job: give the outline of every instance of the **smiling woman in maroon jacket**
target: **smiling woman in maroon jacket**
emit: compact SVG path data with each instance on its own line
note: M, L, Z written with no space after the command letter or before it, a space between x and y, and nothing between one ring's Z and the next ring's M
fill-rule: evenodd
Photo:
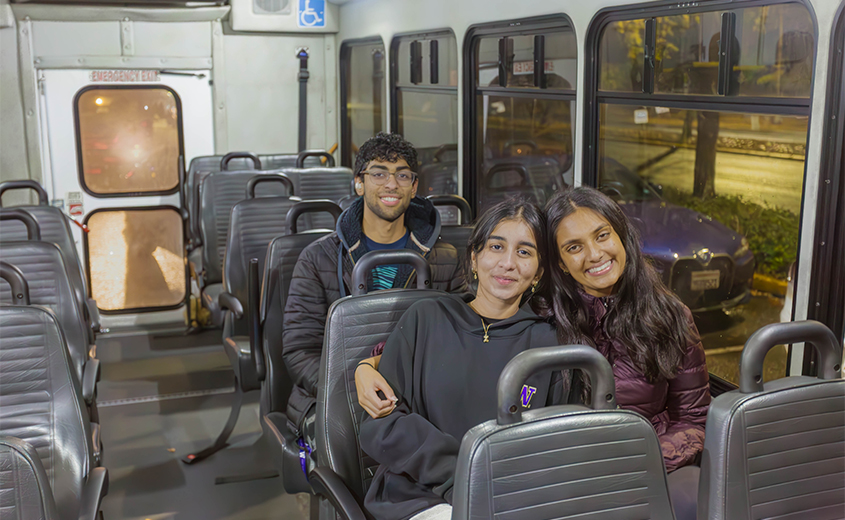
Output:
M636 411L650 420L659 438L669 478L670 492L678 519L695 518L698 476L697 459L703 447L707 412L710 404L709 379L699 335L688 308L664 286L659 276L643 255L638 234L618 205L608 197L593 188L581 187L557 193L547 204L546 213L550 236L550 258L552 281L552 305L561 344L591 344L604 355L612 365L616 383L617 400L622 408ZM583 382L584 399L589 399L589 382Z

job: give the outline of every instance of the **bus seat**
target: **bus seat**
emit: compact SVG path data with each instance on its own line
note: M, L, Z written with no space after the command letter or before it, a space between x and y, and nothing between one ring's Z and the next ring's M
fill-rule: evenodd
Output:
M42 241L55 243L61 251L68 269L68 273L72 285L77 288L84 301L80 302L91 329L91 338L93 342L95 332L100 330L99 311L94 300L88 297L90 293L87 284L87 280L66 215L60 209L47 204L48 195L36 181L25 180L21 181L9 181L0 183L0 196L5 191L12 189L31 189L39 193L40 206L20 206L0 211L23 210L30 214L38 224ZM0 242L27 240L27 230L23 223L8 221L0 229Z
M199 232L198 209L200 199L198 187L203 178L209 174L221 171L268 170L278 170L284 168L295 168L300 154L280 154L256 155L249 152L234 152L224 155L202 156L192 158L183 186L183 204L189 215L189 224L188 228L192 246L197 247L201 239ZM308 157L303 159L303 164L308 167L318 167L322 165L319 157Z
M458 520L481 518L521 519L568 518L626 519L633 518L673 519L674 515L668 493L666 474L660 445L651 423L637 413L616 409L614 375L608 361L593 348L578 345L532 349L518 355L507 364L498 380L498 418L477 426L467 432L462 441L455 476L452 518ZM521 390L526 379L537 372L579 368L590 374L596 403L592 409L581 405L561 405L523 411L520 400Z
M284 175L255 175L247 183L248 198L236 203L232 208L224 263L223 290L219 296L219 307L228 309L224 318L222 340L224 348L234 372L236 394L229 418L223 430L212 446L183 458L186 463L198 462L226 446L226 441L237 421L242 401L243 393L260 388L261 375L256 364L264 365L253 353L256 348L260 348L258 335L250 331L252 320L257 318L259 310L257 306L260 274L263 270L268 246L275 237L286 234L286 219L282 218L299 199L285 196L254 198L257 184L281 184L290 189L291 181ZM252 258L256 260L255 272L250 274Z
M454 224L447 224L441 220L441 224L440 239L454 246L457 250L459 265L463 260L466 254L467 245L472 232L472 211L467 201L458 195L432 195L427 198L439 209L446 207L456 208ZM460 215L460 224L457 223L458 211Z
M341 199L353 195L353 175L351 169L344 167L313 167L315 168L291 169L286 169L282 171L293 180L297 196L304 200L327 199L338 204ZM308 213L303 216L305 220L303 228L308 229L327 229L334 230L332 216L323 212L317 213Z
M37 452L30 444L17 438L0 435L0 497L0 508L5 511L13 511L13 520L58 520L58 514L48 478Z
M282 336L286 299L295 265L302 250L315 241L329 234L329 230L314 230L296 233L297 227L295 223L300 216L319 211L329 212L336 220L341 211L340 207L329 201L304 201L295 204L287 214L287 234L274 239L268 247L261 292L260 317L263 349L266 371L261 390L260 411L263 432L273 453L273 461L283 478L283 485L286 493L310 492L310 487L300 465L298 447L292 433L287 425L286 408L292 387L292 383L282 359Z
M830 329L815 321L800 321L766 325L749 337L742 352L739 389L721 394L712 401L707 420L698 499L698 518L721 520L772 518L812 520L842 518L845 506L845 380L841 379L842 346ZM801 342L815 347L819 377L794 376L763 383L761 376L766 353L774 346Z
M216 300L222 291L223 265L229 233L229 224L231 212L236 203L247 198L246 189L249 180L258 175L273 175L277 177L284 175L274 171L243 171L245 172L216 173L210 174L199 184L202 196L199 212L202 241L202 275L201 280L202 304L211 311L214 324L219 326L222 322L222 313ZM278 182L262 183L261 195L283 196L293 195L293 184L285 177L289 182L284 185ZM276 220L281 220L280 214L274 216Z
M317 399L316 434L317 467L310 473L310 481L315 493L328 500L333 508L342 509L352 506L353 510L340 515L349 518L365 518L354 506L357 502L359 507L375 473L378 464L361 450L358 439L359 426L365 412L358 403L353 371L358 362L369 357L374 346L387 339L406 310L416 301L443 296L442 292L423 288L430 277L430 269L424 258L409 250L367 252L356 264L353 270L353 295L334 302L328 311ZM418 289L392 289L365 294L367 274L376 265L412 263L418 272ZM336 486L340 480L344 487Z
M89 418L74 378L59 322L50 310L33 306L5 306L0 306L0 327L4 332L0 337L0 393L3 397L0 407L0 435L16 437L30 444L38 454L50 481L60 520L95 519L108 487L108 475L105 468L96 467Z
M96 385L83 389L83 384L86 380L86 370L91 374L99 373L99 360L89 358L90 343L88 333L73 289L70 284L62 256L57 246L53 244L39 241L25 241L0 243L0 258L19 269L28 284L31 304L43 306L52 310L61 326L66 342L75 376L75 384L84 394L84 400L91 409L91 414L96 423ZM8 282L0 281L0 302L7 304L15 302ZM96 383L97 376L91 383Z
M457 193L458 184L457 183L458 167L457 160L445 162L436 162L423 165L420 169L419 176L418 195L425 197L453 194ZM455 225L459 223L459 216L457 211L454 206L446 205L438 206L438 210L441 215L441 223L445 225Z

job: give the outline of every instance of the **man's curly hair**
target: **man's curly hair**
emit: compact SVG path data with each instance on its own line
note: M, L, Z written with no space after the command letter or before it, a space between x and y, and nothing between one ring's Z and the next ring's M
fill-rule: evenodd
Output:
M413 172L418 171L418 155L416 150L412 144L404 139L401 135L394 133L379 132L360 146L356 158L354 170L354 176L359 176L369 162L373 160L380 160L390 162L396 162L400 159L404 159Z

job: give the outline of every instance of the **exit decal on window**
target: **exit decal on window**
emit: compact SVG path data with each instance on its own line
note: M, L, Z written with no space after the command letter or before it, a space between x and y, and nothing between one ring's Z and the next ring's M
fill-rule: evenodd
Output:
M160 76L159 71L155 70L98 70L90 72L90 80L94 82L119 83L156 82L160 81Z
M534 61L519 61L513 63L513 75L532 74L534 71ZM545 72L554 72L554 63L551 61L545 61L545 67L544 65Z

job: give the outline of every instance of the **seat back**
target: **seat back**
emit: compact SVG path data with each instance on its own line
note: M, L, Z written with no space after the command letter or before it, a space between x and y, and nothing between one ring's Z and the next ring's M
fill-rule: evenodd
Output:
M499 378L497 418L471 429L462 440L455 477L452 519L456 520L491 518L511 519L584 518L607 520L642 518L673 519L661 449L655 432L649 421L635 413L616 409L613 373L608 361L593 348L578 345L534 349L521 353L508 363ZM595 410L579 405L556 406L522 412L521 400L526 379L538 372L577 368L589 373L596 399Z
M201 200L199 208L200 234L203 245L202 255L205 284L221 283L222 279L222 271L227 239L229 234L229 221L232 209L237 202L246 199L246 188L248 181L256 175L269 174L280 175L275 171L244 171L240 172L219 172L210 174L203 179L200 184ZM285 185L275 182L261 184L256 190L260 196L289 196L294 194Z
M300 254L308 245L330 233L326 230L315 230L296 233L297 225L291 225L300 215L304 217L311 213L323 211L332 203L327 202L304 201L295 204L286 217L288 223L286 235L274 238L268 248L264 265L261 295L260 317L262 334L262 346L266 363L266 373L262 391L261 406L262 414L273 412L285 412L292 385L282 358L283 347L282 341L285 306L294 268ZM341 209L336 205L331 216L336 219Z
M819 322L803 321L767 325L756 332L746 341L741 360L739 389L721 394L712 401L707 420L698 499L698 517L713 520L780 518L799 518L803 520L841 518L845 507L845 382L840 377L842 347L830 330ZM793 376L762 384L761 375L765 355L773 346L799 342L813 345L818 352L819 377Z
M0 436L0 511L4 512L3 520L57 520L58 515L47 475L36 451L31 445L15 437Z
M406 310L415 302L425 298L434 298L444 296L441 291L413 289L392 289L343 298L335 302L329 310L320 369L320 386L317 397L317 458L320 465L329 467L341 477L350 489L362 501L376 471L378 464L361 450L358 435L363 410L358 403L354 377L354 370L358 362L369 357L374 346L387 339Z
M58 208L50 206L21 206L14 209L24 210L36 220L40 229L42 241L53 243L58 247L68 268L68 275L73 286L79 289L81 295L88 295L87 282L68 221L63 212ZM11 220L5 222L0 229L0 242L27 240L27 229L22 223Z
M79 516L84 485L93 466L93 449L89 420L78 386L75 382L61 328L55 316L50 310L32 306L0 306L0 328L4 332L0 337L0 396L0 435L16 437L30 444L36 451L46 472L61 520L76 520Z
M69 281L68 271L61 253L55 244L37 241L26 241L22 242L0 242L0 258L18 268L28 282L31 304L51 308L63 330L78 386L82 379L83 366L88 358L89 338L84 319L74 290ZM0 280L0 303L10 304L15 302L9 284L4 280Z
M224 337L243 336L249 334L249 298L248 269L251 258L258 259L258 273L263 273L268 245L274 238L285 234L287 227L285 218L291 207L300 200L296 197L279 196L275 197L249 198L236 203L232 209L225 256L223 283L225 291L234 295L243 305L243 316L239 319L235 319L232 313L228 313L224 325Z
M422 196L427 197L457 193L458 187L457 179L458 173L458 164L456 159L425 164L420 167L418 193ZM441 225L457 225L461 220L458 211L454 205L439 205L437 208L441 216Z
M192 158L183 187L183 200L189 215L189 229L193 237L199 239L198 209L200 201L198 187L202 180L209 174L221 171L270 170L277 170L285 168L296 168L298 158L300 154L280 154L256 155L249 152L234 152L224 155L202 156ZM319 157L308 157L303 159L306 167L320 167L321 163Z
M466 252L469 239L472 233L473 227L471 223L473 219L471 209L467 201L460 196L459 195L433 195L426 197L440 210L451 207L454 211L454 224L448 224L442 220L444 214L441 210L441 222L440 239L454 246L457 250L459 265L464 259ZM460 224L458 224L458 216L460 216Z
M352 170L345 167L316 167L310 168L295 169L285 168L283 172L293 180L297 196L304 200L327 199L336 203L354 193L352 188L353 180ZM331 216L325 213L310 213L303 216L305 220L303 229L327 229L334 230Z

